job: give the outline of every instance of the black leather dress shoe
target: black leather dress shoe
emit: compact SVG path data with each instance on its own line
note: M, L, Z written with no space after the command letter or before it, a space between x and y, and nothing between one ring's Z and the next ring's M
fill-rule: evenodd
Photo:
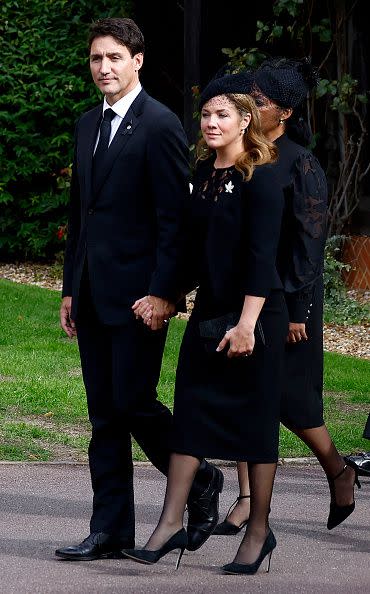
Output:
M212 476L208 485L197 497L190 496L187 503L188 509L188 518L187 535L188 539L187 550L194 551L201 547L211 535L217 524L219 519L219 496L223 489L224 477L222 471L212 465L208 465L212 470Z
M55 555L66 560L87 561L103 558L124 558L123 554L121 553L121 549L134 547L134 541L124 540L119 540L104 532L95 532L92 533L78 545L73 545L63 548L58 549L55 551Z
M349 460L353 462L357 467L358 471L358 475L370 477L370 452L361 452L361 453L343 457L345 461Z

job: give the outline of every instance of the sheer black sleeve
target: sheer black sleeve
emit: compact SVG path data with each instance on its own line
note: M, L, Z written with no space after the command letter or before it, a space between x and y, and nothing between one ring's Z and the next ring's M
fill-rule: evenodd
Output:
M293 173L292 194L290 202L290 215L291 227L289 231L290 241L289 260L283 280L290 321L303 324L308 318L315 283L323 271L324 250L327 230L327 184L324 172L315 157L309 153L303 153L296 161Z

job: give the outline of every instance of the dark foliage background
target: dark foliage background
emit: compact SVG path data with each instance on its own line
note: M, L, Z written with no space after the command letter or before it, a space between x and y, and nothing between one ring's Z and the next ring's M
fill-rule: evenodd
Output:
M204 85L219 67L228 62L234 67L257 65L263 54L299 56L312 55L313 63L319 67L321 82L314 99L307 104L307 112L314 134L314 150L326 171L330 192L330 235L339 235L353 228L355 216L360 233L368 233L369 215L370 176L368 123L369 51L367 24L363 17L366 0L329 0L324 4L309 0L264 0L257 6L235 2L232 6L238 6L238 19L232 9L225 12L221 2L202 0L159 0L155 3L134 0L2 0L0 8L0 260L51 259L64 249L66 215L75 120L100 99L89 74L86 38L90 21L103 16L132 16L143 30L147 49L142 77L145 89L182 116L191 144L198 133L198 124L193 117L194 108L192 90ZM215 37L221 11L223 15L222 26ZM188 36L184 38L184 22L188 22ZM191 55L194 59L189 73L189 62Z
M4 260L11 258L51 258L64 246L65 216L69 184L75 122L80 114L97 103L99 96L92 83L88 65L87 38L89 22L105 16L131 16L132 9L130 0L112 0L108 3L101 0L3 0L0 10L0 35L2 40L0 62L0 258Z

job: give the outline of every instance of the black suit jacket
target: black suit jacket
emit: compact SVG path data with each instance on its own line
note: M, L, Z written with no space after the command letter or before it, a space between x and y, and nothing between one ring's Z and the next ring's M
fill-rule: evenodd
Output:
M148 294L170 299L176 296L178 254L180 247L180 225L185 198L188 194L189 182L188 147L186 136L179 120L175 114L141 90L129 109L116 134L99 169L99 177L93 190L92 183L92 157L102 114L102 104L81 116L76 126L70 209L64 269L63 296L72 296L72 318L76 319L81 278L86 258L93 303L102 322L111 325L122 325L132 316L131 306L136 299Z

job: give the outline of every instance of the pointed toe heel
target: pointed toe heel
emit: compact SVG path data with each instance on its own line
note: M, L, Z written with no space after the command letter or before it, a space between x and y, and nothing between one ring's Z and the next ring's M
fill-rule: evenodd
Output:
M342 523L345 519L351 515L355 508L355 501L348 505L341 506L336 503L335 496L335 488L334 481L344 473L347 467L351 467L355 472L354 485L356 484L359 489L362 487L358 478L358 469L355 463L345 458L346 463L343 468L335 477L331 478L328 477L328 481L332 500L330 507L327 523L327 529L331 530Z
M276 546L276 540L271 528L268 533L259 555L257 559L254 563L248 564L232 562L223 566L223 571L228 574L241 575L253 575L257 572L265 558L268 558L267 573L270 571L271 559L272 553Z
M184 528L175 533L160 549L152 551L153 550L137 549L123 549L122 552L125 557L133 560L139 563L152 565L156 563L164 556L168 553L173 550L179 549L179 554L176 561L175 569L177 570L180 564L180 562L187 544L187 534Z

